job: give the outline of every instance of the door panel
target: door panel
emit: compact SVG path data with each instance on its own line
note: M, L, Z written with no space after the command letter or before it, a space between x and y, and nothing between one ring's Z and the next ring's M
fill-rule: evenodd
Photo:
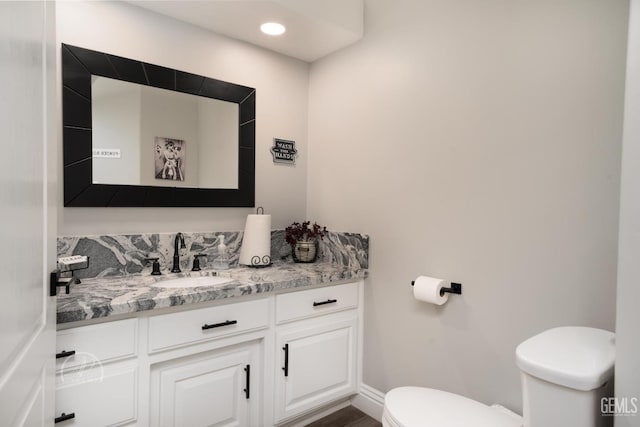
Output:
M80 369L76 372L69 372L64 378L72 377L68 385L61 381L62 385L56 392L56 416L73 413L76 417L71 421L63 422L58 425L62 427L67 425L75 427L118 426L135 421L137 413L137 381L138 371L133 365L127 368L108 366L102 366L89 370Z
M256 425L260 398L259 387L260 381L256 381L259 375L259 348L256 343L240 345L236 348L204 353L196 356L169 361L152 368L152 389L157 388L157 397L152 396L152 414L157 418L151 423L162 427L200 426L231 427L240 427Z
M353 338L353 328L346 327L291 341L289 345L289 355L290 359L289 370L290 379L287 384L286 401L287 406L295 405L319 393L348 385L349 381L350 343Z
M277 332L277 345L280 355L278 359L276 389L276 421L281 421L341 398L348 396L356 392L357 313L347 314L351 319L338 321L319 318L312 322L307 322L301 327L292 326Z
M17 426L53 424L53 388L55 307L54 298L47 296L46 271L55 265L55 230L48 206L55 203L54 187L48 183L48 168L54 164L56 151L53 83L55 79L54 4L42 2L0 2L0 81L2 97L0 104L0 125L3 141L3 160L0 164L0 233L2 240L0 247L0 259L3 283L0 287L0 301L3 301L0 355L0 412L6 425Z

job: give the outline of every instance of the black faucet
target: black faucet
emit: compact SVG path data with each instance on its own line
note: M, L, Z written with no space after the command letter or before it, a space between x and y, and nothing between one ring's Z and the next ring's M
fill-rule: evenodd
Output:
M173 262L173 266L171 270L172 273L181 273L180 264L180 249L186 248L185 241L183 235L179 232L176 236L174 240L174 249Z

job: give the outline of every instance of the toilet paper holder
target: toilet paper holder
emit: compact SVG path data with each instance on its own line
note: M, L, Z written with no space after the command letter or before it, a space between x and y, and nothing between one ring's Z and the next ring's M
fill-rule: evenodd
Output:
M461 283L457 283L451 282L451 287L444 287L440 289L440 296L443 296L445 292L446 293L458 294L462 294L462 285ZM415 282L416 281L411 281L411 286L414 286Z

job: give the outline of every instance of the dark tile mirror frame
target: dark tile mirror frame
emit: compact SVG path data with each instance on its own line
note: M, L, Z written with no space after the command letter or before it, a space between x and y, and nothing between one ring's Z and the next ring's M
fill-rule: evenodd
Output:
M64 207L253 207L255 203L255 104L256 90L252 88L147 63L78 47L62 44L63 120ZM239 107L239 126L238 189L217 189L158 187L153 186L93 184L92 175L92 140L91 75L104 77L237 103ZM212 164L220 160L212 159Z

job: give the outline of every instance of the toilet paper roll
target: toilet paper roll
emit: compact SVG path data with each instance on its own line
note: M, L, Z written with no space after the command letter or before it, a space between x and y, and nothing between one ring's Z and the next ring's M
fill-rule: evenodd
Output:
M418 300L438 305L444 304L448 299L448 293L444 293L441 297L440 291L443 287L447 287L448 283L441 279L425 276L418 276L414 282L413 290L414 298Z
M265 266L271 264L271 258L270 254L271 246L271 215L257 214L249 214L247 218L240 252L239 263L243 265L254 266Z

